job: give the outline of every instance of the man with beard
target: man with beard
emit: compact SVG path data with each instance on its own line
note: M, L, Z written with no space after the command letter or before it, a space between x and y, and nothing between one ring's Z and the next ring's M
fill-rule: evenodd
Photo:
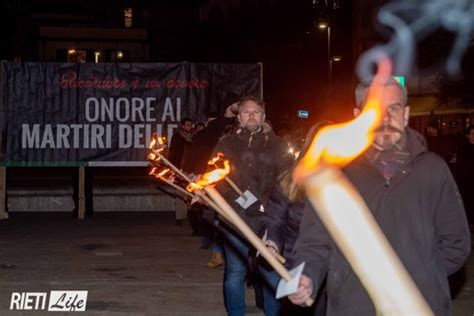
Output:
M179 129L174 133L171 139L169 150L169 155L168 157L171 163L181 169L183 163L183 159L185 151L191 144L193 136L193 121L188 118L183 118L180 123Z
M345 174L361 194L377 222L435 315L451 315L451 304L447 277L457 271L464 263L470 251L470 236L461 198L448 167L441 157L427 150L424 139L419 133L407 127L409 116L406 90L397 83L394 79L390 78L385 84L382 99L383 120L376 130L372 146L343 170ZM301 305L309 297L315 297L318 289L327 276L327 315L376 315L375 308L362 284L330 236L311 206L307 203L300 228L300 234L295 246L293 260L295 264L306 262L297 292L288 297L294 304ZM357 107L353 113L358 116L367 96L368 87L360 84L356 90Z
M214 156L221 151L231 164L231 172L230 177L242 191L249 190L259 199L245 210L236 203L232 203L239 197L225 181L218 184L219 189L228 202L232 204L244 221L256 232L258 226L259 218L263 215L261 205L268 197L278 175L289 167L292 161L288 146L277 136L273 132L269 124L265 123L265 103L261 99L251 96L241 98L238 107L238 119L240 127L237 131L220 139L214 150ZM250 247L248 242L237 232L230 227L223 226L227 231L224 235L223 245L225 257L224 291L226 307L228 315L235 315L244 316L246 312L245 291L245 279L248 271L247 263ZM279 307L274 300L268 300L264 300L263 305L266 315L277 315Z

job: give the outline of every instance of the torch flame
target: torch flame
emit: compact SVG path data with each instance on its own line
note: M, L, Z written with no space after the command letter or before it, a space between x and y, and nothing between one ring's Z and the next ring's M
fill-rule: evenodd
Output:
M155 167L153 167L149 173L149 175L155 175L156 173L157 168Z
M157 159L157 155L156 155L153 153L149 153L148 157L147 155L147 160L154 161Z
M218 152L216 157L215 157L208 161L208 165L215 165L216 162L220 160L224 157L224 154L220 152Z
M156 141L155 137L153 137L150 143L149 148L149 149L153 149L155 146L157 141Z
M161 178L162 177L166 174L170 172L170 169L168 168L163 169L161 172L157 173L158 169L157 167L153 167L149 173L149 175L154 176L157 178Z
M229 174L230 170L230 164L228 160L224 160L224 168L219 168L207 173L203 174L196 182L192 183L189 184L186 189L191 192L196 189L201 189L206 186L214 183L219 181L223 179Z
M164 145L166 142L166 137L160 136L162 137L158 137L158 142L160 145Z
M166 137L161 136L159 137L158 138L155 132L152 136L152 139L149 146L149 149L155 149L157 144L159 145L158 148L158 150L162 148L166 143Z
M160 178L169 172L170 170L171 169L167 168L163 170L158 174L155 176L158 178Z
M192 192L195 190L201 189L203 188L199 185L193 182L192 182L188 184L186 188L187 191Z
M388 59L384 59L379 63L377 73L368 92L368 97L363 109L359 116L353 120L345 123L328 126L319 131L309 147L308 151L296 168L293 175L295 180L299 182L303 178L309 175L325 164L334 164L339 166L343 166L349 163L368 148L373 141L375 128L379 125L383 114L381 105L381 101L384 88L384 84L391 73L391 64Z

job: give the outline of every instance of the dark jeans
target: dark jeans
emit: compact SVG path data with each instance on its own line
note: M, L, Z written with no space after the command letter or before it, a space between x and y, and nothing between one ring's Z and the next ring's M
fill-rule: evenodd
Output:
M275 298L276 292L277 287L281 277L276 271L270 268L265 267L262 265L258 265L258 271L262 276L262 283L265 315L268 316L273 315L277 316L280 315L281 303Z
M215 213L212 209L206 207L203 211L201 218L201 238L202 248L207 249L211 248L211 252L216 244L220 245L222 243L218 229L221 227L218 227L219 223L218 219ZM218 252L222 252L222 250Z
M249 250L248 242L231 230L223 237L223 246L225 257L224 292L226 306L227 312L229 316L244 316L246 308L245 293L245 281L248 270L247 261ZM264 292L264 307L265 315L279 315L280 305L278 301L274 299L275 291L270 289ZM274 278L263 285L268 288L269 284L275 284ZM272 298L266 299L269 294ZM269 275L264 274L263 278Z

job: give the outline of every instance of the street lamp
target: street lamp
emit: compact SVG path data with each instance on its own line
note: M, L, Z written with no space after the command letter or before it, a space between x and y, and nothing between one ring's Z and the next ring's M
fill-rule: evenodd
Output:
M331 69L332 64L331 61L331 29L329 24L325 22L321 22L318 24L318 28L322 30L327 29L327 51L328 71L328 76L329 86L331 83L331 76L332 78Z
M342 57L340 56L332 56L331 53L331 29L329 24L325 22L322 22L318 23L318 28L322 30L327 29L327 51L328 71L328 79L329 91L331 94L332 86L332 68L333 62L337 62L341 61Z
M331 89L332 87L332 74L333 62L338 62L342 60L342 57L340 56L333 56L330 58L329 65L329 82Z

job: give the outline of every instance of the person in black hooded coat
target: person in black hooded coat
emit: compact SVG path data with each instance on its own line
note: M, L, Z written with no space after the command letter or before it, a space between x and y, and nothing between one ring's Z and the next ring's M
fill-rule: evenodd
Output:
M278 182L274 187L264 208L264 215L260 223L260 231L259 235L263 237L266 233L266 245L270 252L275 255L280 254L285 258L290 258L294 245L299 234L299 229L305 205L305 199L303 188L295 183L292 178L292 173L294 168L299 162L299 158L289 170L284 171L278 178ZM295 306L291 304L282 304L282 309L279 315L324 315L326 310L326 298L325 291L321 291L314 305L310 308L304 308ZM263 267L259 270L266 275L266 279L271 281L264 287L264 291L268 291L267 297L274 296L280 278L276 271L269 269L269 267ZM314 125L309 131L306 136L306 140L299 157L302 158L308 149L311 142L319 130L330 123L329 121L324 121Z

